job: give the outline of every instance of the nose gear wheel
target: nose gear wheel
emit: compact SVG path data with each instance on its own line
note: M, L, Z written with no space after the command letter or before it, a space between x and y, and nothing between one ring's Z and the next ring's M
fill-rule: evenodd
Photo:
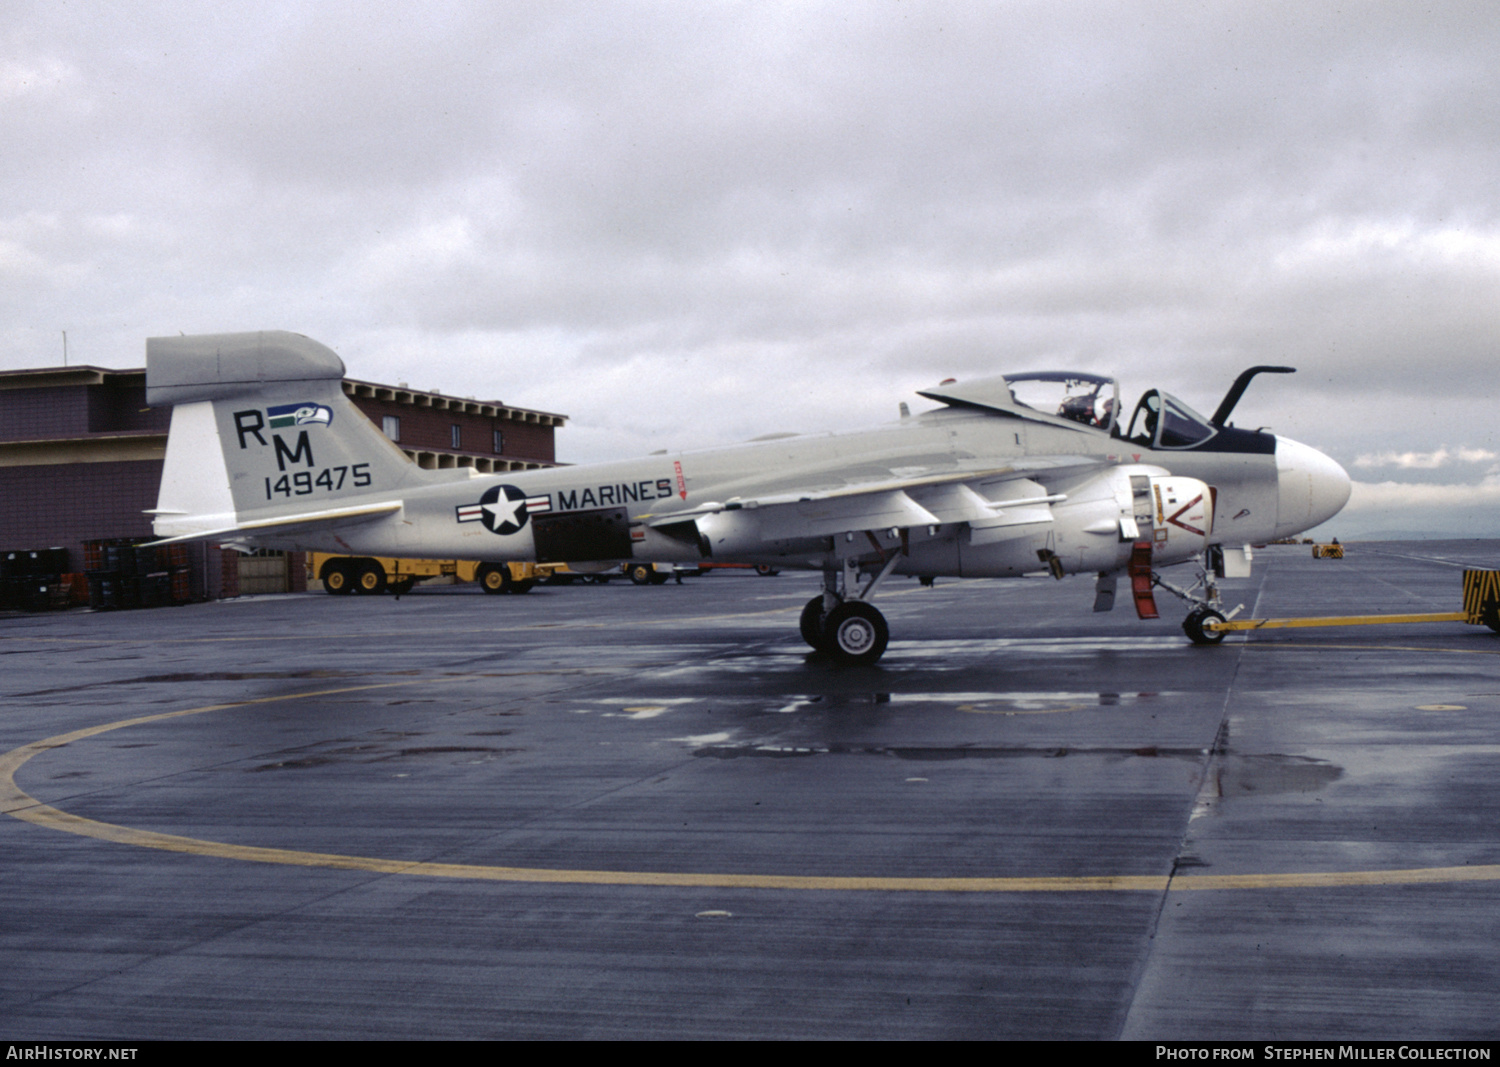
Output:
M1225 615L1208 607L1200 607L1189 613L1181 626L1194 645L1216 645L1224 640L1225 631L1207 629L1204 625L1210 621L1220 623L1226 621Z

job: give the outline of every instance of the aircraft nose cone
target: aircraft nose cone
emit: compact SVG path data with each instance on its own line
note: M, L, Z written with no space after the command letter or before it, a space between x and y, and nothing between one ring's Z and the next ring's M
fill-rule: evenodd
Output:
M1350 478L1343 468L1328 456L1304 444L1278 435L1276 449L1278 472L1278 520L1276 530L1277 537L1285 537L1307 530L1333 517L1343 508L1350 495Z

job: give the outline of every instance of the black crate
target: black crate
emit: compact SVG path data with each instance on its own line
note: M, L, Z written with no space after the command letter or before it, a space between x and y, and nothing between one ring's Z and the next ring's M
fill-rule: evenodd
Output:
M62 606L65 602L63 598L60 584L55 576L33 576L10 579L16 604L19 609L30 612L36 612Z

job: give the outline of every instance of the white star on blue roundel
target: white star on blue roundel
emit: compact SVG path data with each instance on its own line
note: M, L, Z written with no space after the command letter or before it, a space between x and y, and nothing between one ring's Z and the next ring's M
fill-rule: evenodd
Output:
M526 495L521 489L508 485L499 485L491 488L482 495L478 503L482 510L481 521L486 528L499 535L509 535L520 531L526 524L528 517Z

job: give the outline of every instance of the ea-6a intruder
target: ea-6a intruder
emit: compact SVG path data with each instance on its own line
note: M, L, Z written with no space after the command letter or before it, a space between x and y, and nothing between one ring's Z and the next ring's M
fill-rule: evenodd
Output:
M329 348L293 332L263 332L148 339L147 403L174 406L154 529L166 541L210 540L242 546L386 556L603 565L620 561L748 563L822 571L824 591L805 605L799 627L808 644L842 662L872 664L885 652L889 629L871 600L888 576L1004 577L1039 572L1097 575L1095 610L1112 606L1117 576L1130 575L1138 612L1154 618L1153 587L1165 587L1194 605L1183 627L1196 642L1221 638L1205 621L1224 618L1213 575L1246 572L1250 544L1303 532L1334 516L1348 499L1349 478L1331 458L1294 440L1229 425L1227 418L1253 374L1291 368L1255 367L1241 375L1211 419L1166 393L1151 389L1122 423L1115 380L1085 373L1047 372L943 382L919 393L942 406L878 428L845 434L778 435L736 446L495 475L419 468L351 404L341 388L345 365ZM1192 561L1199 562L1199 582L1184 590L1161 579L1160 567Z

